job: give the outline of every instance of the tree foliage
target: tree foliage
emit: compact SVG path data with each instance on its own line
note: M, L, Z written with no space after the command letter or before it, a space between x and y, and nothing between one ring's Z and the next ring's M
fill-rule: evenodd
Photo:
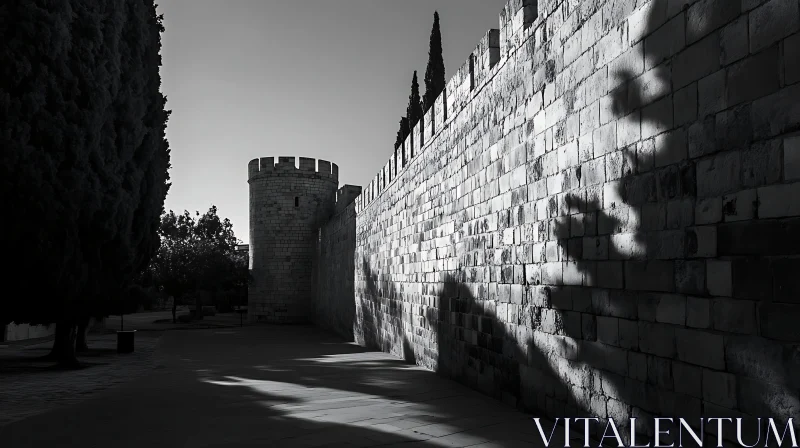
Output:
M438 12L434 12L434 20L430 37L429 52L429 57L424 80L426 89L423 99L424 112L427 112L444 89L446 84L445 75L445 68L443 58L442 42Z
M419 85L416 71L414 70L411 87L411 93L409 97L409 102L407 108L407 117L409 124L409 128L413 129L422 117L423 114L422 109L422 105L419 90Z
M407 117L402 117L400 121L400 127L397 133L396 140L394 148L396 149L400 147L404 142L410 133L410 130Z
M191 295L196 295L203 291L216 292L232 290L246 286L248 279L247 256L236 251L237 240L231 223L227 218L222 220L217 213L217 208L213 205L204 215L196 213L194 217L187 211L178 216L172 210L162 216L159 231L161 239L161 246L148 269L149 275L161 290L175 298L173 311L178 302L184 300Z
M162 21L152 0L8 0L0 6L0 153L0 200L14 219L5 219L0 244L17 259L5 273L16 281L7 283L7 292L14 300L4 302L0 312L0 322L58 323L68 328L88 314L103 314L109 301L124 293L136 272L146 266L158 247L157 228L168 188L169 149L165 134L168 114L160 87Z

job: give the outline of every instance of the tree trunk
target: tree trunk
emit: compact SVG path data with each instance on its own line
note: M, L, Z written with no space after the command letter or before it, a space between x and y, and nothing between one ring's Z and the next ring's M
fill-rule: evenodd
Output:
M79 368L81 365L76 356L76 339L77 333L75 325L67 325L64 331L64 344L61 351L58 353L57 362L59 366L69 368Z
M76 356L76 335L77 337L76 326L71 322L67 321L57 322L55 332L54 343L50 353L43 358L56 361L60 367L76 368L81 366Z
M177 299L175 298L173 298L172 310L172 314L173 324L176 324L177 322L176 311L177 313Z
M88 328L90 321L90 317L85 318L81 319L78 325L76 335L76 353L85 352L89 350L87 342L87 336Z
M40 359L45 360L55 360L61 344L63 343L63 339L59 339L58 334L59 336L59 330L61 326L60 324L56 323L53 345L50 351L47 355L42 356Z
M46 355L42 357L43 359L52 360L54 361L58 359L59 353L63 352L63 346L66 342L64 329L66 324L58 321L55 325L54 342L50 352Z

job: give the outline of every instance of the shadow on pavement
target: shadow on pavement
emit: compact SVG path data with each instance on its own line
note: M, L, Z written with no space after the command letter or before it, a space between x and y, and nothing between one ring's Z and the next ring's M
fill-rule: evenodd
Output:
M297 446L374 446L390 444L424 446L475 446L490 440L505 440L497 446L528 446L540 440L535 425L527 417L461 385L383 353L370 351L310 326L275 327L263 326L233 329L170 333L163 335L157 361L160 367L145 377L78 404L16 422L0 430L0 446L100 446L111 442L116 446L190 447Z
M53 360L43 358L50 352L52 342L44 342L39 345L28 347L21 347L0 352L0 378L19 375L77 370L58 367ZM87 351L80 352L81 366L80 370L110 364L113 357L118 356L116 349L106 348L91 348ZM101 362L97 360L108 360L108 362Z

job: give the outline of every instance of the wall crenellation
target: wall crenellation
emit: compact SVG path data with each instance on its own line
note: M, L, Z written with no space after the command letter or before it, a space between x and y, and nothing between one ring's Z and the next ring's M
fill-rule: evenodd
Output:
M297 158L292 156L290 157L278 157L277 163L274 157L267 157L251 160L248 165L248 178L269 174L271 175L280 174L284 174L293 175L303 173L313 174L325 178L330 178L338 183L338 165L321 159L318 160L313 158L299 157L299 164Z
M349 185L338 188L338 166L327 161L310 158L280 157L267 157L252 160L248 165L250 224L250 270L254 279L248 289L248 320L278 323L302 322L312 318L313 276L316 269L315 252L320 228L334 216L346 209L361 192L361 188Z
M379 196L382 191L391 185L394 180L411 161L425 146L425 142L435 138L439 131L448 125L448 118L459 116L459 112L470 104L471 100L493 75L499 62L504 59L529 37L537 22L537 0L511 0L502 11L499 18L500 28L488 30L466 61L449 80L441 94L436 99L433 105L424 115L422 120L413 127L410 134L386 164L364 189L364 195L357 200L357 207L364 207Z

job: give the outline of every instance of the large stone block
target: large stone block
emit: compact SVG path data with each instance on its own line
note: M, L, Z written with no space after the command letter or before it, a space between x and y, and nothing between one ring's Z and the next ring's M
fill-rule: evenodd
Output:
M762 334L767 337L783 341L796 342L800 342L800 326L796 325L800 317L800 305L792 304L765 303L760 305L759 314L761 321Z
M703 294L706 290L706 264L701 260L681 260L676 262L675 267L675 280L677 292L692 294Z
M752 129L754 138L759 139L774 137L796 128L796 124L800 121L800 102L795 101L800 93L800 84L795 83L772 94L756 100L752 103L751 111Z
M691 44L723 25L737 18L741 12L741 3L722 0L706 0L704 1L694 2L688 9L686 13L687 43Z
M784 51L783 57L784 65L784 73L786 84L792 84L797 83L800 79L800 60L798 60L797 55L800 54L800 33L797 33L785 39L783 47Z
M672 361L672 374L674 382L674 391L698 398L702 398L702 373L704 369L700 367L695 366L678 361Z
M625 261L625 270L626 288L633 290L646 291L656 291L671 292L675 290L674 275L674 264L672 261L651 260L647 261Z
M672 73L673 85L675 89L679 89L708 75L719 69L720 65L720 40L718 32L713 32L701 40L687 47L677 55L672 61Z
M608 345L619 346L619 318L599 316L597 318L597 341Z
M726 224L721 224L718 228L718 254L722 256L745 255L792 255L800 252L800 219L790 219L788 220L756 220Z
M694 328L709 328L711 324L711 302L709 299L696 297L687 297L687 317L686 326Z
M779 48L775 46L746 58L730 66L727 70L727 105L732 106L746 101L750 101L773 93L779 89L780 73L775 68L779 63Z
M703 331L679 328L675 330L675 340L677 351L677 358L681 361L696 365L722 370L725 368L724 346L722 336Z
M712 158L699 161L697 164L698 198L704 198L718 196L735 191L741 187L741 173L742 169L741 160L741 154L738 152L730 152L721 154Z
M750 53L756 53L789 35L800 30L800 7L797 2L790 0L769 0L749 14L749 31Z
M675 328L667 324L651 323L639 321L639 347L642 352L666 358L674 358L676 355L676 343Z
M775 218L800 216L800 201L795 200L800 192L800 182L795 183L775 185L761 188L758 189L758 213L760 218Z

